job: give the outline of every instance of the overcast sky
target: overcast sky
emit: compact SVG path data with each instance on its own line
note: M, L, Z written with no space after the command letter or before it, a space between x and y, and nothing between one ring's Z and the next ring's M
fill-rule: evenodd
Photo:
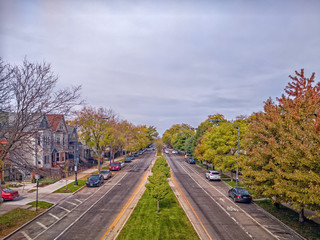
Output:
M196 127L211 114L222 113L229 121L240 115L250 115L263 109L263 102L270 97L275 98L283 93L283 89L289 80L288 75L293 74L295 70L305 69L307 77L314 71L319 81L320 67L320 1L269 0L261 1L219 0L150 1L120 0L91 1L45 0L34 1L18 0L0 0L0 56L5 62L20 64L25 56L31 61L45 61L51 64L54 72L59 75L59 87L74 85L82 85L82 95L90 106L111 108L123 118L137 125L143 124L155 126L160 134L176 123L186 123Z

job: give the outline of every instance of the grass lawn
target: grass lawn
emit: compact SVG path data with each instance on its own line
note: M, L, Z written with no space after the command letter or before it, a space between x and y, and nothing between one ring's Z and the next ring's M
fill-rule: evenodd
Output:
M38 201L38 208L48 209L49 208L52 206L54 205L51 203L50 203L43 201ZM28 205L33 205L31 206L36 207L36 201L34 201L27 204Z
M58 179L49 179L41 178L43 179L39 179L39 187L43 187L54 183L60 180Z
M44 209L39 209L37 212L32 210L26 209L17 208L0 216L0 238L2 238L6 236L12 232L16 229L32 219L44 211Z
M133 212L128 221L117 238L117 240L147 239L167 240L168 239L173 240L177 239L186 240L191 239L189 240L199 239L199 238L184 211L180 206L175 196L171 190L166 198L160 201L160 212L157 213L157 201L151 197L148 190L146 190Z
M72 182L65 186L53 192L56 193L70 193L74 192L86 184L86 180L84 179L78 179L78 186L74 186L74 182Z
M272 204L270 200L265 200L261 201L255 201L256 205L257 204L268 212L275 216L278 219L284 223L289 226L297 232L304 237L309 240L313 240L320 239L320 225L310 220L305 220L305 222L301 223L298 222L298 213L297 213L293 210L286 207L282 205L281 204L279 209L278 209Z

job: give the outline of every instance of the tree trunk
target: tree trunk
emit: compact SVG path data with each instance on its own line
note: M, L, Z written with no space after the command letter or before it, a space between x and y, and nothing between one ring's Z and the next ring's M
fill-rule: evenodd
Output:
M305 219L304 214L304 208L302 208L299 212L299 222L304 222Z
M275 202L274 205L276 208L276 209L280 209L280 204L277 202Z
M159 214L159 200L157 200L157 211Z
M230 176L232 183L233 181L234 177L233 179L233 173L234 172L230 171Z

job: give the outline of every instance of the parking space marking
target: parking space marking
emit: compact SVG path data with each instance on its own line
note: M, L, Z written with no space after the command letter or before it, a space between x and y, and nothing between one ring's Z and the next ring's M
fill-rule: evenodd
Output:
M60 220L60 218L51 213L48 214L57 220Z
M24 231L21 231L21 232L24 236L26 238L29 240L32 240L32 238L27 235Z
M117 186L115 185L106 192L98 199L88 208L72 223L67 227L55 238L54 239L54 240L58 239L69 229L77 222L89 211L103 198L112 190L114 186ZM119 183L127 174L126 172L118 181L117 183Z
M74 200L80 203L81 203L83 202L78 199L76 199Z
M64 201L75 206L79 206L78 205L74 203L69 201Z
M45 229L47 229L47 227L43 224L37 221L36 223L40 226Z
M69 210L59 205L57 206L65 211L69 212L70 214L71 210Z

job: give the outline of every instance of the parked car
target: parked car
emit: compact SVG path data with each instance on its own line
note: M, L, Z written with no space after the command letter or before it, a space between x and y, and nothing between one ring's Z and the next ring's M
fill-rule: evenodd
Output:
M126 157L124 161L126 163L130 163L131 161L131 157Z
M113 162L115 163L111 163L109 170L113 171L117 170L117 171L121 170L121 166L120 162Z
M103 170L98 173L101 174L105 180L106 180L112 177L112 174L110 170Z
M186 159L186 162L190 164L195 164L195 160L191 157L190 157Z
M1 194L1 200L0 200L1 202L5 200L5 201L9 200L13 200L19 197L20 196L18 192L18 191L13 190L9 188L0 188Z
M244 202L251 203L252 201L252 197L247 190L237 187L233 187L235 188L231 188L228 192L228 196L232 198L233 198L234 202Z
M221 175L218 171L214 170L208 170L210 171L206 172L206 177L208 180L212 180L221 181Z
M119 161L120 165L121 163L121 168L125 167L124 166L124 162L123 161Z
M134 156L132 154L130 157L131 160L134 160Z
M176 150L172 150L172 154L176 154L177 153Z
M104 179L103 175L99 174L95 174L91 175L87 180L86 185L88 187L97 187L102 185L104 181Z
M134 152L134 157L139 157L139 153L137 151L135 154Z
M166 149L165 152L167 154L170 152Z

